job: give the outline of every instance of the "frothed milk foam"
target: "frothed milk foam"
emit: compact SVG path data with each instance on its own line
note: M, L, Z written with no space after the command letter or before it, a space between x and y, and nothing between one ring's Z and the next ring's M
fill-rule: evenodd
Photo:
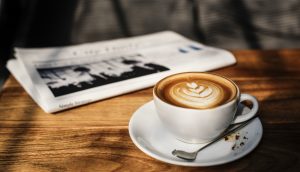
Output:
M221 76L203 73L182 73L170 76L160 81L156 86L155 91L158 97L164 101L173 105L186 108L201 109L208 109L216 107L231 101L235 97L237 93L237 89L233 83L229 80Z

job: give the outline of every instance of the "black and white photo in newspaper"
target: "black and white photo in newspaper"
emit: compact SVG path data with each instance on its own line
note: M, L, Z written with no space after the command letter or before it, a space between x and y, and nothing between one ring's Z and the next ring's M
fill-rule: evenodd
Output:
M160 64L152 62L147 60L147 58L140 54L131 54L133 55L122 56L110 58L111 59L92 61L87 63L62 66L54 67L41 67L36 68L38 73L44 82L48 87L51 91L55 97L57 97L96 87L97 87L138 77L169 70L169 68Z

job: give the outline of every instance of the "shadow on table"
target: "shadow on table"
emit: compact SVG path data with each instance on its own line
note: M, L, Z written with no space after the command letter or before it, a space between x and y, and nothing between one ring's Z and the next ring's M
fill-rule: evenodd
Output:
M15 165L18 161L20 155L23 159L25 157L22 153L24 149L25 147L26 149L26 142L28 139L28 134L32 126L31 122L35 119L34 118L36 110L35 108L30 108L23 112L25 113L20 114L18 119L14 119L13 123L18 123L15 125L10 126L12 127L4 127L0 126L1 129L6 132L7 137L5 141L4 139L4 144L3 144L0 156L0 166L1 171L11 171L11 166Z

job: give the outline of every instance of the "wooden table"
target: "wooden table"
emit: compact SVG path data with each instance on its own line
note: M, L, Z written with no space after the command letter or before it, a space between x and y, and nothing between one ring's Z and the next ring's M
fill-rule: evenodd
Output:
M11 75L6 82L0 95L0 171L112 171L171 171L175 170L198 171L222 171L226 170L235 171L243 170L252 171L300 171L300 165L300 50L258 51L242 50L244 51L233 51L238 61L237 65L214 71L216 73L224 75L236 81L242 91L256 96L260 103L260 110L259 115L262 121L264 130L262 141L254 151L245 157L234 162L219 166L194 168L171 165L161 162L146 155L135 146L128 135L128 122L133 112L139 107L152 99L151 88L120 96L58 113L54 115L44 113Z

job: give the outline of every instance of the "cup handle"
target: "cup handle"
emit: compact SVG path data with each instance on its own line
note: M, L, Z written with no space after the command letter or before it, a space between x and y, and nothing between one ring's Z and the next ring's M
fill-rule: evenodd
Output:
M246 114L236 116L236 117L233 122L233 124L242 122L247 120L251 118L256 115L256 114L258 111L259 106L258 103L257 99L253 96L248 94L241 94L239 102L240 103L246 100L251 101L253 105L252 109Z

